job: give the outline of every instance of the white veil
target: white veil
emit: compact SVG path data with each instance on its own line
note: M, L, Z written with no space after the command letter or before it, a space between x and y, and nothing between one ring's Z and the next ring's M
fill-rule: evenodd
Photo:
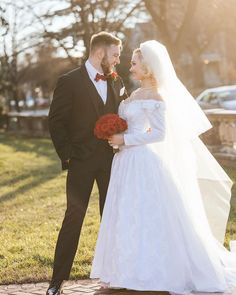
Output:
M209 121L194 99L181 82L176 75L175 71L165 46L154 40L141 43L140 47L145 63L150 67L158 83L158 90L166 104L166 121L167 129L162 157L163 157L171 170L179 187L182 191L182 201L192 221L202 234L202 237L207 237L210 230L217 240L223 243L229 213L232 181L230 179L199 138L199 135L212 127Z

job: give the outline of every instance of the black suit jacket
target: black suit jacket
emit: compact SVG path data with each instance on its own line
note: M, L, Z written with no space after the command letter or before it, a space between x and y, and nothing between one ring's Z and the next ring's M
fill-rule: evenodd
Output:
M99 113L99 98L96 89L88 75L85 65L61 76L58 80L54 93L49 113L49 129L51 137L57 153L62 163L62 168L63 170L68 168L67 160L73 157L80 159L85 159L91 156L91 154L95 152L99 140L95 137L93 132L96 121L102 114ZM126 92L120 97L120 91L124 86L121 78L118 76L116 80L108 79L108 82L111 87L115 101L115 107L117 113L120 101L128 97Z

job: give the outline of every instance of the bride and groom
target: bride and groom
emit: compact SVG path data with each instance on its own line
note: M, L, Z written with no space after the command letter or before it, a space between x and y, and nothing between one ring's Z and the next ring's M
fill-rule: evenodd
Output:
M102 218L90 278L99 278L105 288L123 288L141 291L167 291L174 294L190 294L194 292L224 292L236 287L236 256L222 246L229 210L231 181L198 137L212 126L195 101L177 77L165 47L157 41L145 41L133 52L130 71L134 80L140 80L140 87L128 97L121 78L112 72L113 67L120 62L121 41L110 33L102 32L92 36L90 46L90 55L86 63L79 68L60 77L55 89L49 115L49 129L56 150L62 162L63 169L68 169L66 188L67 196L67 208L56 246L52 279L47 294L60 294L63 280L68 279L78 244L81 229L94 181L96 180L99 193L100 214ZM95 137L93 131L97 119L105 113L117 113L128 122L128 128L124 134L116 134L107 141L100 140ZM120 151L113 156L112 145L119 145Z

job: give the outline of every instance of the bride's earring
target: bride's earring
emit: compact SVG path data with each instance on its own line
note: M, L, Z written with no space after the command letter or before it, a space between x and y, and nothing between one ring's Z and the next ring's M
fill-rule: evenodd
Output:
M150 71L146 70L145 73L144 77L146 78L144 79L149 79L151 83L152 86L154 87L158 86L158 84L152 73Z
M151 73L147 70L149 69L145 69L144 71L144 75L145 79L147 79L151 77Z
M151 76L152 77L150 77L152 85L158 87L158 84L156 80L153 75L152 73Z

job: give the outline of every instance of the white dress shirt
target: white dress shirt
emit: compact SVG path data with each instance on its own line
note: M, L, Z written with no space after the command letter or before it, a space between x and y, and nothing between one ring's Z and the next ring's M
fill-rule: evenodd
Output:
M99 73L94 67L90 62L88 59L85 63L85 67L86 67L88 73L91 80L95 86L98 93L102 99L105 105L107 98L107 81L99 80L100 81L95 81L96 74L98 73L102 75L104 75L104 73Z

